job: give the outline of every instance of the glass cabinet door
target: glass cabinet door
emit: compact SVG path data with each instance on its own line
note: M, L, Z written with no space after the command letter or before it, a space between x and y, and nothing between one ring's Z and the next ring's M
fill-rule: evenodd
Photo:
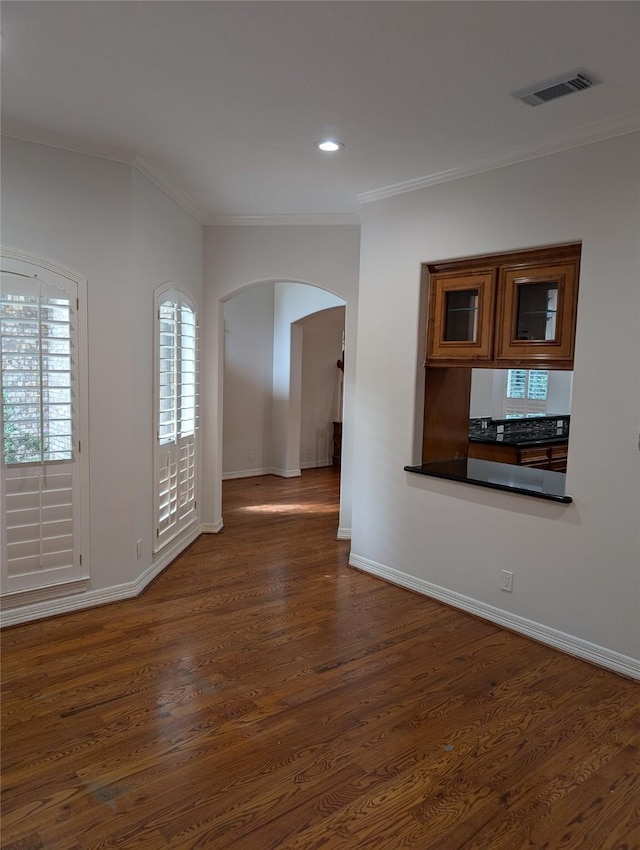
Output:
M477 342L478 321L479 290L475 288L466 290L453 290L445 292L445 311L444 324L445 330L444 337L445 341L464 341Z
M516 334L518 340L556 340L557 324L558 280L549 282L517 284L517 323Z
M493 312L495 281L495 270L484 270L460 272L432 276L431 281L427 357L429 361L460 360L485 360L491 358L493 351Z
M558 265L539 267L503 268L499 284L498 327L496 351L496 358L511 360L518 358L567 361L573 358L576 297L577 293L577 261L572 260Z

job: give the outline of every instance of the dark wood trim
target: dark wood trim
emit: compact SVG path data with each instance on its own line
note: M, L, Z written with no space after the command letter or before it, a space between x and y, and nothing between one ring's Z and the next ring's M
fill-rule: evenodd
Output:
M574 243L563 243L553 246L547 246L535 249L531 248L525 250L460 258L434 262L429 262L424 264L431 274L441 273L449 271L461 271L500 266L508 266L513 269L521 266L544 265L555 260L567 260L580 257L581 249L581 242Z
M426 368L425 373L425 389L423 443L423 463L438 460L467 457L469 441L469 417L472 370L453 366L452 368Z

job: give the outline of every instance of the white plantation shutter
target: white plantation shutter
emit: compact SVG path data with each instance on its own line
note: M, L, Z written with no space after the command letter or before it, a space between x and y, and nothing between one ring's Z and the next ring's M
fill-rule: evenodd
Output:
M72 459L72 381L73 305L70 297L58 290L51 296L51 288L40 282L23 281L16 277L11 290L0 295L0 335L2 340L3 434L4 462L8 464Z
M26 577L34 573L64 570L73 564L74 543L73 532L73 474L61 469L29 467L18 476L12 475L7 476L5 494L6 517L7 577Z
M507 371L504 404L504 411L506 418L514 418L527 417L546 414L547 410L548 381L549 375L548 370L535 370L511 369Z
M177 523L177 493L177 469L175 444L165 446L159 454L158 499L157 534L158 539L164 540L165 533L171 531Z
M179 407L179 432L181 437L191 436L195 433L197 409L196 400L197 344L197 333L196 316L192 309L183 303L180 307L180 384Z
M196 519L196 490L198 407L197 396L198 341L196 314L184 295L176 290L161 294L158 307L157 388L156 506L156 552Z
M178 329L178 306L175 302L167 301L160 305L158 314L159 328L159 399L158 422L158 438L161 444L175 441L177 433L177 405Z
M3 593L26 591L71 580L81 575L80 536L80 469L78 457L78 362L77 283L54 273L33 272L26 264L12 263L24 271L3 270L0 297L0 336L2 347L2 555Z

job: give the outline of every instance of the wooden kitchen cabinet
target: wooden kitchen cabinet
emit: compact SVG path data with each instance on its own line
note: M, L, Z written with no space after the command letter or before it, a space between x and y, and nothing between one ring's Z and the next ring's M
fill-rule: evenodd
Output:
M439 367L458 366L496 368L571 369L573 364L579 269L581 246L577 243L527 251L449 261L426 265L429 275L429 296L426 365Z
M518 449L514 446L506 445L496 442L468 442L468 458L484 460L497 463L518 464Z
M468 448L468 456L472 458L486 460L499 463L505 463L562 472L566 472L568 448L568 442L550 445L530 446L505 445L500 442L470 442Z
M550 447L546 446L537 446L533 447L517 448L517 463L520 465L535 468L549 469L550 457Z
M550 469L554 471L566 472L568 453L568 442L560 445L555 445L550 447Z
M428 334L428 361L449 361L460 358L474 361L491 360L493 353L493 328L496 272L494 268L446 273L434 277L431 282L432 294Z
M498 361L524 360L530 367L543 360L545 364L571 363L573 359L577 295L578 259L574 258L563 262L543 265L521 265L501 268L498 284L498 315L495 338L496 342L495 356Z

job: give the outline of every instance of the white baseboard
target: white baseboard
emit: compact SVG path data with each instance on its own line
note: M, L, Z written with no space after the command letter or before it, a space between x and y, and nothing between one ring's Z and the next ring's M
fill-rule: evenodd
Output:
M377 576L389 582L420 593L524 635L566 653L636 680L640 680L640 660L619 653L520 616L511 613L439 586L401 571L383 565L352 553L349 559L349 564L363 571Z
M179 554L201 535L201 526L197 524L173 542L167 549L162 552L157 560L151 565L134 581L98 590L91 590L71 596L61 597L3 610L0 616L0 627L6 627L44 618L94 607L138 596Z
M337 533L336 538L343 540L351 540L351 527L339 527Z
M300 469L287 470L269 467L264 468L226 472L222 472L222 480L228 480L269 475L274 475L285 478L298 477L302 474Z
M305 461L300 463L300 470L306 469L317 468L329 467L333 465L332 458L328 458L323 460Z
M81 578L50 585L10 592L2 595L2 610L6 611L54 599L76 595L87 590L89 586L89 577Z
M228 480L260 476L270 474L272 469L268 468L258 468L256 469L241 470L222 473L222 480Z
M213 523L201 523L201 533L217 533L223 529L224 523L221 517L217 522Z

